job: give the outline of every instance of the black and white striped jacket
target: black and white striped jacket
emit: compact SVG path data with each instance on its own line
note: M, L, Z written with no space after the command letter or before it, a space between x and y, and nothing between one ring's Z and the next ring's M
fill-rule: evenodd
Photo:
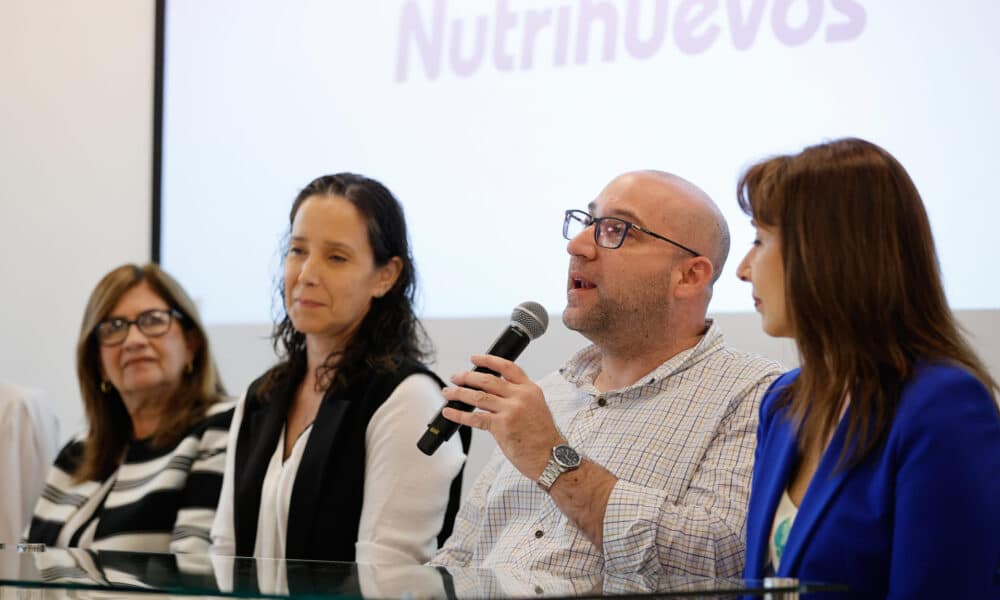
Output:
M52 546L152 552L207 552L210 545L210 532L222 483L229 428L233 414L234 401L226 400L212 406L207 417L196 425L173 447L153 448L146 440L132 441L123 462L113 474L103 481L74 482L72 474L84 452L84 437L80 435L61 450L48 476L44 490L36 506L26 538L28 542L40 542Z

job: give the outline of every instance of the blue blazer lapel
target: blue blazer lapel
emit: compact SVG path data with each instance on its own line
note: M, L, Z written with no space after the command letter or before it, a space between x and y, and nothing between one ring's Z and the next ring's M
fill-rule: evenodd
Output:
M756 493L752 496L748 512L747 537L748 542L747 553L746 575L749 579L762 577L769 558L769 538L775 511L796 463L798 453L793 429L781 420L773 430L760 454L754 469L754 489ZM775 420L783 417L776 415Z
M798 572L802 556L817 525L826 512L828 507L842 487L849 473L848 469L836 469L844 444L846 430L847 414L841 420L830 443L823 456L803 499L791 528L785 549L777 573L778 577ZM786 485L788 480L786 476L784 481Z

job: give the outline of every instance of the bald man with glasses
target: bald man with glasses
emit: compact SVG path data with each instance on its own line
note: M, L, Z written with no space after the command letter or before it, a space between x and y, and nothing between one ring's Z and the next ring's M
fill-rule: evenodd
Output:
M452 536L431 563L443 565L541 570L560 574L637 573L653 577L680 575L739 577L744 563L744 531L760 397L782 369L779 363L727 348L716 325L705 317L714 286L729 252L729 230L719 209L702 190L678 176L656 171L626 173L608 184L586 210L566 210L563 231L570 257L564 323L592 342L552 374L535 383L515 364L495 356L473 356L473 364L500 373L500 377L470 371L454 376L444 397L475 406L471 414L445 408L446 418L491 433L498 447L460 509Z

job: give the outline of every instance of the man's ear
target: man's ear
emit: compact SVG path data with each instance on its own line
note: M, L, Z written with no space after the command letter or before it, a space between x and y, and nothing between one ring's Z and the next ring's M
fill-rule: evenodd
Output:
M679 274L675 290L675 296L683 298L692 297L703 293L707 286L711 285L714 274L714 266L709 258L703 256L684 259L681 263L679 269L674 272Z
M385 265L378 267L378 271L375 285L373 289L373 296L379 298L383 296L393 288L401 273L403 263L401 257L395 256L390 259Z

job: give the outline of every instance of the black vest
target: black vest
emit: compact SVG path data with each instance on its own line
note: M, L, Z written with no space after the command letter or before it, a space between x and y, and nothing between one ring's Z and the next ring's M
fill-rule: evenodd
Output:
M351 388L329 393L322 400L295 479L290 501L285 558L353 562L363 502L365 458L365 435L370 418L405 378L416 373L428 374L443 386L441 380L421 364L407 360L394 373L368 377L358 376ZM247 392L244 415L238 435L235 462L234 526L237 556L252 556L256 539L261 490L268 465L275 450L286 421L288 410L300 379L290 378L264 395L260 393L262 378L252 383ZM460 499L462 470L452 482L444 524L438 538L440 547L451 532ZM460 433L464 453L468 454L472 431L462 426ZM413 452L419 451L413 439Z

